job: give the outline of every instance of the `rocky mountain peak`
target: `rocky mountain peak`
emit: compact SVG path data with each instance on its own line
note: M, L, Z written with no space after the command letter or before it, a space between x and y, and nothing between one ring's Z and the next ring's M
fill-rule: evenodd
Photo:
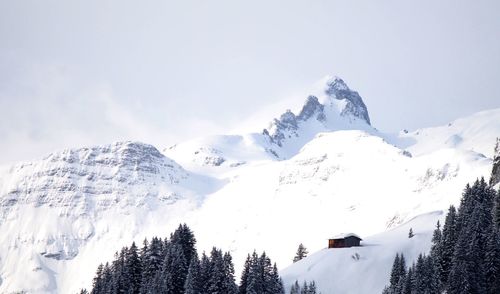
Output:
M341 116L351 115L358 118L363 120L370 125L370 120L367 108L358 92L351 90L341 78L337 77L333 77L331 78L327 78L326 85L324 91L327 96L331 99L336 100L345 100L346 104L344 108L341 112Z
M300 136L300 125L309 124L317 125L312 129L326 131L345 127L346 123L342 123L344 126L338 125L340 121L349 122L355 120L361 120L370 126L370 120L366 106L358 93L350 89L344 81L338 77L327 77L323 83L324 87L318 95L309 95L298 114L296 114L289 110L282 114L278 119L274 119L268 128L263 130L263 134L269 138L271 142L282 148L285 140ZM313 136L316 134L308 134Z

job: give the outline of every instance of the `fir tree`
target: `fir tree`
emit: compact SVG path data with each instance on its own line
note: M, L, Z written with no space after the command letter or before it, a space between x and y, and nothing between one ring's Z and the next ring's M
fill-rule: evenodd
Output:
M147 289L161 268L163 260L161 259L162 255L163 247L161 239L153 237L149 245L146 240L144 243L143 252L141 258L142 267L141 288L141 293L145 293Z
M445 219L445 223L443 227L440 250L441 255L438 261L440 263L439 268L440 272L439 275L440 283L442 288L446 286L447 284L453 256L458 233L457 231L456 220L457 219L456 210L454 206L450 206L447 214Z
M248 285L249 271L250 273L251 258L249 254L248 254L246 259L244 265L241 275L240 283L239 288L239 294L245 294L247 290Z
M494 225L497 230L500 230L500 188L496 194L494 202L494 210L493 214L494 218Z
M128 250L126 259L125 264L126 271L128 275L128 285L126 293L131 294L140 294L141 279L141 275L142 271L141 264L138 252L138 249L134 241L131 246Z
M467 252L468 248L468 237L464 234L460 236L457 244L455 252L453 256L452 263L448 280L447 291L450 294L473 293L474 285L475 281L472 272L473 265L470 260Z
M250 269L248 277L247 294L257 294L264 293L264 283L263 279L264 275L262 266L261 266L259 258L256 252L254 251L252 255L250 266Z
M229 252L225 252L223 258L223 274L224 272L223 289L224 293L230 294L234 294L238 293L238 288L235 282L235 278L234 273L235 273L234 266L232 260L232 258Z
M302 244L299 244L296 254L293 260L294 263L306 257L307 257L308 252L305 246L301 243Z
M203 289L203 287L201 277L201 267L200 262L196 253L197 252L195 252L189 266L188 273L186 279L184 289L185 287L185 294L201 294Z
M113 290L112 285L112 281L113 277L111 268L108 262L105 263L102 274L102 283L103 281L101 292L99 293L106 293L104 294L112 293Z
M200 280L202 287L202 293L208 293L208 288L212 270L212 267L211 262L207 255L203 251L202 256L200 262Z
M394 289L400 278L400 258L398 253L397 253L394 260L390 276L390 283L389 287L390 289Z
M162 265L162 273L161 277L165 282L168 289L174 293L182 293L184 290L185 281L187 274L188 267L184 255L182 248L180 245L172 243L168 247L165 258Z
M300 294L300 286L297 280L296 280L294 284L293 283L290 290L290 294Z
M309 287L306 281L305 280L301 289L300 294L308 294L309 292Z
M441 282L443 273L442 264L442 260L443 256L442 249L443 244L442 243L442 233L440 227L440 222L438 221L436 225L436 228L433 233L432 243L430 256L428 257L432 259L432 265L434 273L435 271L435 276L438 289L443 289Z
M317 290L315 281L313 281L309 283L309 292L307 293L312 294L317 294Z
M494 186L498 183L500 182L500 138L496 138L496 144L494 150L493 163L491 175L489 184L493 187Z
M105 293L103 292L104 288L103 273L104 267L102 263L98 266L94 279L93 280L91 294L96 294Z
M184 256L187 261L191 261L196 251L196 240L194 234L189 227L185 224L181 224L176 230L172 235L171 233L170 241L171 243L180 245L183 251Z
M500 231L493 229L489 234L487 243L486 247L485 258L485 274L486 284L487 284L485 293L491 294L496 293L500 293Z
M270 274L269 278L268 293L279 294L284 294L285 292L284 288L283 283L279 275L276 263L274 263L273 267Z
M414 234L412 228L409 229L408 238L413 238L414 236Z
M412 294L413 290L413 285L412 283L414 279L413 272L413 267L410 267L404 279L401 293L404 294Z

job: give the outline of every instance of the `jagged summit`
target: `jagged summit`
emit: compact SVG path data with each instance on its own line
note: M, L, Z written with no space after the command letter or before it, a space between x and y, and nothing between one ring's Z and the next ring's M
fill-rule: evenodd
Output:
M263 135L269 138L270 142L280 147L284 147L286 141L295 140L294 138L302 137L309 140L319 132L346 129L365 129L370 126L370 120L366 106L358 93L350 89L342 79L338 77L327 76L321 81L321 85L319 93L308 96L300 112L296 114L289 110L283 113L278 119L274 119L268 128L263 130Z
M351 90L347 85L341 78L337 77L327 77L326 82L325 93L331 98L339 100L344 100L347 102L344 108L341 113L341 115L352 115L361 119L367 122L366 123L370 125L370 120L366 106L363 101L358 92Z

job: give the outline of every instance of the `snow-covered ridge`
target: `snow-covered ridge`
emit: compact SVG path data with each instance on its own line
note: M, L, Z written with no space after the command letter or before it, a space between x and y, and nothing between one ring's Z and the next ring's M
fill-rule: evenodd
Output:
M35 206L66 207L69 211L82 213L95 212L94 209L104 209L124 200L136 203L145 197L156 197L164 199L175 198L175 192L170 190L167 186L175 186L189 177L189 173L172 160L166 157L151 145L135 142L119 142L112 144L88 148L70 149L51 154L39 161L18 164L12 167L7 175L2 178L0 206L5 208L20 204L29 204ZM133 188L141 186L141 191Z
M500 108L498 108L475 113L469 116L457 119L442 126L419 129L411 132L404 131L399 134L399 140L396 144L402 148L407 148L412 154L417 155L427 154L440 149L453 149L471 151L479 153L490 158L493 158L494 149L496 138L500 136Z

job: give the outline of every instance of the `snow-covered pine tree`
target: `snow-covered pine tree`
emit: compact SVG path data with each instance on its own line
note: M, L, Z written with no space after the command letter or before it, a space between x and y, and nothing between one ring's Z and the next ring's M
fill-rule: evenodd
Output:
M440 283L442 287L446 287L448 279L451 266L452 260L453 255L458 233L456 224L457 214L455 207L452 205L448 210L445 220L442 233L441 252L440 265L439 267L441 272L439 273Z
M112 271L110 266L108 262L107 261L103 268L102 281L103 281L101 293L106 293L104 294L112 293L113 290L112 285Z
M224 293L233 294L239 293L238 292L238 288L235 282L235 273L234 266L232 261L232 257L229 252L225 252L223 258L223 270L224 274L223 289Z
M495 229L500 230L500 189L499 189L496 194L494 202L494 211L493 213Z
M290 290L290 294L300 294L300 286L298 282L298 280L296 280L294 284L293 283Z
M101 262L98 267L94 278L93 279L91 294L98 294L103 293L104 286L103 275L104 266Z
M389 288L391 292L394 289L398 282L400 278L400 260L399 253L396 253L396 254L391 271L390 278L390 283Z
M134 241L129 249L128 249L125 262L125 266L128 278L128 285L126 293L129 294L140 294L141 276L142 269L137 247Z
M164 260L162 264L162 268L161 270L162 274L161 278L167 283L167 288L174 293L183 293L188 268L181 245L174 243L170 243L166 251L166 255Z
M280 294L284 293L284 287L278 273L276 264L272 265L270 258L263 252L260 258L255 251L254 251L249 259L247 257L248 265L248 273L243 275L242 275L242 282L246 280L246 289L241 284L239 293L254 294L260 293L271 294ZM243 277L246 274L246 278Z
M142 290L141 289L141 293L148 294L168 293L172 293L170 289L169 288L169 284L170 278L167 273L160 271L158 271L153 278L148 284L146 288Z
M248 254L246 259L244 265L241 275L240 283L239 288L239 294L246 294L248 284L248 280L251 262L251 258L249 254Z
M269 288L268 291L269 293L280 294L285 294L285 292L282 280L279 275L279 274L276 263L274 263L272 270L270 274Z
M486 246L485 259L484 264L485 272L486 286L485 293L491 294L496 293L500 293L500 230L496 229L491 229Z
M414 270L414 289L412 289L418 293L425 293L426 287L426 278L425 276L427 271L426 270L425 266L424 255L420 254L417 259L417 261Z
M200 260L200 280L202 287L202 293L208 293L208 290L209 282L212 270L212 265L210 260L204 251Z
M111 267L112 273L112 286L113 292L120 293L124 293L128 287L128 280L127 273L125 269L125 259L126 251L129 249L125 247L119 252L115 253L115 259L112 263Z
M402 292L400 293L405 294L412 294L413 288L413 279L414 281L413 270L414 266L409 268L405 278L403 282Z
M443 246L442 241L442 233L441 228L439 220L436 225L436 228L433 233L431 250L429 258L432 259L433 270L437 279L437 284L439 289L443 289L441 282L443 273L442 264L442 260L443 256L442 249Z
M446 293L451 294L473 293L474 286L475 282L474 276L471 271L471 267L474 267L467 252L468 248L468 238L465 234L461 234L457 242L456 249L453 256L452 261L450 272L448 280L447 289Z
M493 163L491 175L489 183L492 187L499 183L500 183L500 138L496 138L496 144L494 150Z
M386 288L386 293L401 293L406 275L406 262L403 254L400 255L397 253L393 263L390 279L390 285Z
M414 236L413 229L411 228L409 229L408 238L413 238Z
M146 291L161 268L163 260L160 258L162 257L163 245L161 239L154 237L150 241L149 245L146 239L144 245L141 256L142 271L141 284L141 293L147 292Z
M193 256L196 251L196 240L194 234L189 227L185 224L180 224L178 228L171 234L170 239L170 243L177 244L181 246L184 255L187 261L190 262Z
M305 280L301 288L300 294L309 294L309 286L307 282Z
M424 269L425 267L424 279L426 286L426 292L424 293L436 293L436 294L440 293L440 289L439 278L436 271L436 267L433 260L432 256L429 255L424 258Z
M308 294L317 294L317 289L315 281L311 281L309 284L309 289Z
M296 254L293 260L294 263L306 257L307 257L308 252L305 246L301 243L302 244L299 244Z
M248 283L246 293L249 294L257 294L264 293L264 271L259 258L255 250L252 255L250 266L250 270L248 276Z
M189 266L188 272L185 283L184 287L185 291L185 294L201 294L203 289L203 287L201 279L201 269L200 260L199 260L196 252L195 252Z
M224 278L224 271L222 251L214 247L213 248L210 255L210 262L211 266L210 277L208 283L208 293L222 293Z

